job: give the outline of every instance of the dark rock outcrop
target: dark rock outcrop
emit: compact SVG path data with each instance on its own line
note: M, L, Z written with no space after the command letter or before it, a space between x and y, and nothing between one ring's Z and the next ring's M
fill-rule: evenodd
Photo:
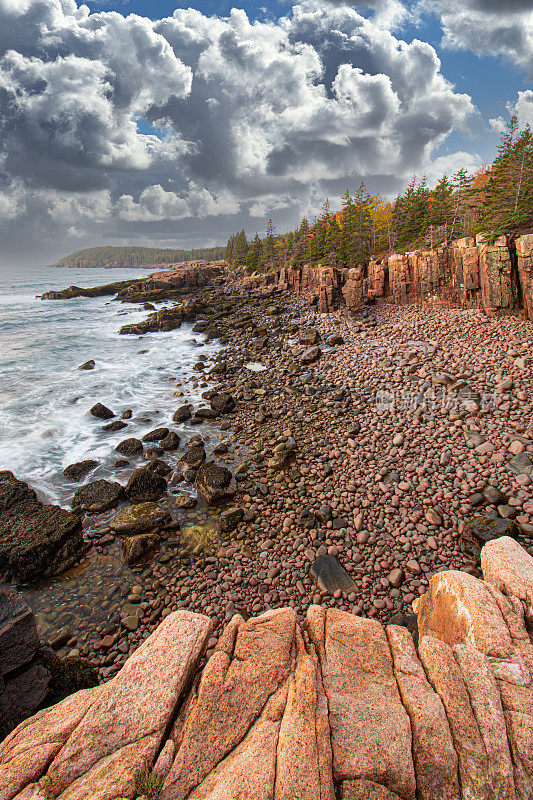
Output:
M118 483L100 479L81 486L75 493L72 504L74 508L83 511L97 512L104 511L116 505L123 498L124 488Z
M158 500L167 490L167 485L165 479L148 468L139 468L132 473L125 489L125 493L129 500L136 503L141 503Z
M0 580L12 579L23 582L58 574L73 565L83 553L84 547L79 516L54 505L46 505L37 500L35 493L23 482L16 479L11 472L3 471L0 474Z

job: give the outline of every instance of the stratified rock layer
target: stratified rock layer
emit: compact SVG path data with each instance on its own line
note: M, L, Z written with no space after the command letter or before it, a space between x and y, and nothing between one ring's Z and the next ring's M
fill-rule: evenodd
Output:
M455 570L435 574L426 593L417 601L420 641L418 652L408 629L391 624L386 630L377 622L334 609L311 605L302 628L292 608L272 610L246 621L237 614L229 623L202 672L195 677L196 667L212 628L207 618L181 610L169 615L109 683L79 693L23 722L0 746L0 800L122 800L139 797L138 774L159 783L163 800L367 800L532 800L533 788L533 647L524 620L531 596L533 560L512 538L489 541L482 553L487 582Z

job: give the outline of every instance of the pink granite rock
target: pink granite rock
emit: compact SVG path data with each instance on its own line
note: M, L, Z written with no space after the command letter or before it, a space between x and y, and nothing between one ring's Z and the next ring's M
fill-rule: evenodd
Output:
M291 668L291 655L297 615L291 608L270 611L245 623L241 619L220 642L205 668L198 688L197 697L180 733L180 745L174 762L163 787L162 800L183 800L243 739L268 699L288 676Z
M333 609L322 612L311 607L308 617L308 630L319 655L325 690L329 705L334 777L339 782L358 778L372 780L385 786L407 800L415 796L415 776L411 753L411 730L408 716L401 702L392 666L392 660L385 632L378 622ZM325 625L321 634L321 616L325 612Z
M458 776L458 761L444 707L440 698L429 684L422 666L417 656L412 638L407 629L399 626L389 625L386 630L393 657L395 675L399 688L401 697L410 719L413 739L413 757L416 774L417 792L421 800L456 800L460 795Z

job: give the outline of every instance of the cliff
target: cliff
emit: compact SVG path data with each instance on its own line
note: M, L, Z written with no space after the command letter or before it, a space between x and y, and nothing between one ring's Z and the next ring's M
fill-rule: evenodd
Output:
M320 312L328 312L341 304L354 312L378 298L396 304L419 304L483 309L488 315L521 313L529 319L533 319L533 234L524 235L515 240L505 236L498 237L493 243L486 243L484 234L455 241L451 247L395 254L379 260L372 259L367 268L359 267L352 269L308 265L294 269L285 265L276 273L248 278L248 282L263 285L278 283L279 287L301 292L316 293Z
M0 746L0 800L120 800L137 797L160 797L164 800L368 800L526 800L533 795L533 648L527 628L533 620L533 559L514 540L504 537L486 543L481 555L484 581L460 571L436 572L430 580L428 592L415 602L419 637L418 648L407 629L314 604L300 625L293 608L274 609L247 621L234 615L201 672L197 670L212 633L209 618L186 611L172 612L107 684L83 690L22 723Z

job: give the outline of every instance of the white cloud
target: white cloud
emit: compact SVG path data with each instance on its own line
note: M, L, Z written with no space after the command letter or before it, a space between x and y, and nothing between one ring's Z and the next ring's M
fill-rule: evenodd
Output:
M0 0L0 186L11 186L0 206L11 219L11 227L0 232L12 250L33 239L36 253L67 234L95 239L152 237L200 242L202 221L209 217L209 238L224 239L231 230L278 212L280 225L295 225L301 213L317 210L325 195L335 198L364 179L370 189L390 194L401 188L409 175L429 170L438 148L454 129L466 129L474 109L469 95L457 93L443 75L436 50L424 41L404 42L391 31L408 13L398 0L371 0L353 7L344 3L302 0L280 21L251 22L243 10L234 9L228 18L210 17L194 9L176 9L172 17L156 20L110 12L94 13L70 0ZM475 156L459 153L449 159L475 161Z
M420 7L426 11L439 14L443 28L443 44L450 47L469 49L479 55L502 55L533 75L533 8L531 0L467 0L420 0Z
M206 189L197 186L190 181L187 193L183 196L179 196L175 192L167 191L160 185L153 185L145 188L140 194L137 202L129 195L122 195L117 202L117 210L120 217L125 220L132 221L145 221L178 220L194 216L202 218L215 215L236 214L239 210L239 205L229 192L224 190L215 196Z

